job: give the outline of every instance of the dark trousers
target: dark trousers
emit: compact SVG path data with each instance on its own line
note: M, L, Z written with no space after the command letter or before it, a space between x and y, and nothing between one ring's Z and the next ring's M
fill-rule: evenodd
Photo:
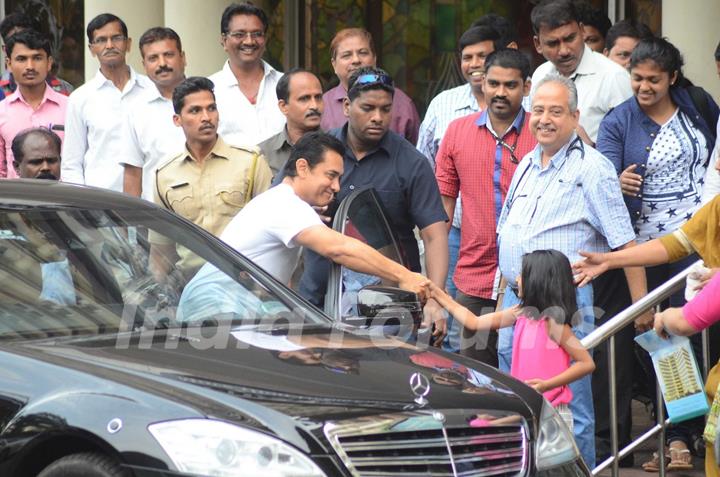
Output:
M615 335L616 406L617 412L619 449L630 443L632 422L631 406L633 383L634 343L635 330L632 322ZM592 375L592 384L595 413L596 454L598 462L604 460L610 453L611 446L610 437L610 414L608 345L607 341L595 348L593 356L597 368ZM629 306L631 302L628 286L623 270L611 270L593 280L594 306L602 311L596 315L596 325L601 325Z
M462 330L460 346L460 354L474 359L495 367L498 367L497 346L497 331L493 330L489 331L475 331L467 329L463 326ZM467 308L477 316L494 311L496 304L495 300L482 298L468 295L458 290L456 296L456 301Z

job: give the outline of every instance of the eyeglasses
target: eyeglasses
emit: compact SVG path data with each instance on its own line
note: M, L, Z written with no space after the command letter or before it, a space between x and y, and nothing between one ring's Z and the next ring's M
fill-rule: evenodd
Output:
M364 74L359 76L352 85L350 89L363 85L374 84L382 84L393 87L393 82L391 77L387 75L383 74Z
M223 35L237 41L242 40L249 36L251 40L256 40L264 38L265 34L263 31L252 31L248 32L240 30L242 31L228 32Z
M94 38L91 43L96 46L99 46L107 44L108 40L114 45L120 44L125 41L127 37L123 35L114 35L108 38L103 36Z

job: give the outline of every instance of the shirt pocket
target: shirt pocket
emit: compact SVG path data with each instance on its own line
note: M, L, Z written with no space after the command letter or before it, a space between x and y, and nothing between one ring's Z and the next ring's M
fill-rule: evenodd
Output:
M395 224L395 225L405 223L409 214L408 208L406 205L404 195L402 190L392 189L377 189L376 192L385 211L388 221Z
M180 187L169 189L166 195L166 201L171 210L180 215L196 223L199 217L199 206L194 196L193 186L187 184Z
M215 196L219 214L226 217L234 217L244 206L246 193L248 186L248 182L246 178L242 178L230 183L220 184L216 187Z

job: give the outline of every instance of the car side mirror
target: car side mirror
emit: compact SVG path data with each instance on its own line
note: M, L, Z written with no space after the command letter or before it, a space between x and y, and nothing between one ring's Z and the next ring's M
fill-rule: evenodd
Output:
M423 308L416 294L399 288L376 285L370 285L359 290L357 297L357 309L360 317L354 318L364 323L354 323L347 321L348 324L371 327L384 326L406 327L414 331L421 325Z

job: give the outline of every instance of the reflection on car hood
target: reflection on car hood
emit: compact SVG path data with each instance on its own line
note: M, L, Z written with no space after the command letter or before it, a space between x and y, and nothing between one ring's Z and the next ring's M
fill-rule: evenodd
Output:
M261 332L249 330L235 330L209 337L206 329L162 330L143 335L138 333L107 337L71 338L20 345L23 353L107 379L169 395L181 402L189 393L203 399L186 399L187 403L197 407L207 415L213 415L211 404L218 393L257 402L289 416L310 419L330 414L346 418L370 412L418 409L417 394L411 389L410 378L416 372L428 378L430 387L425 408L440 409L487 409L517 413L528 419L539 410L539 396L520 383L485 365L440 351L409 346L399 341L324 328L300 336L289 336L284 332ZM531 410L522 399L532 402L538 409Z

